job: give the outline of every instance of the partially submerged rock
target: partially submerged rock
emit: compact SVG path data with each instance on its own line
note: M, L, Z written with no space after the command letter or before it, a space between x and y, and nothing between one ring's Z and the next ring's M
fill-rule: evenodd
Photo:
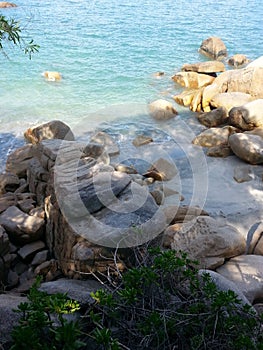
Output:
M0 8L6 8L17 7L17 5L13 3L9 2L0 2Z
M216 60L220 60L227 56L227 49L223 41L218 37L208 37L210 38L204 40L201 44L200 49L199 47L199 52L204 55Z
M166 120L175 117L177 114L177 112L172 103L162 99L159 99L152 102L148 105L149 113L154 119L161 120Z
M231 56L228 61L228 63L229 65L234 67L237 68L246 64L250 62L249 61L246 55L240 54L236 54L232 56Z
M38 126L33 128L29 128L24 134L25 139L30 143L35 144L47 139L61 139L65 140L74 141L75 139L73 134L70 128L63 122L58 120L54 120L44 124L42 124Z

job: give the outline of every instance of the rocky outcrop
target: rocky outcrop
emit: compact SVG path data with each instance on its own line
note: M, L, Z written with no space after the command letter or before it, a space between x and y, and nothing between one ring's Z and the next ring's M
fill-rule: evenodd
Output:
M218 108L218 107L222 107L226 108L227 111L229 111L234 107L238 107L251 101L252 99L251 95L245 93L239 92L227 92L225 93L219 93L214 96L211 100L210 103L211 107Z
M173 81L182 86L191 89L196 89L212 84L215 78L214 77L207 74L202 74L192 71L182 71L184 72L179 72L177 73L172 77Z
M190 64L184 64L181 69L181 71L186 71L184 72L190 71L200 73L210 74L215 77L215 73L222 72L226 71L225 70L225 66L224 63L215 60L213 61L209 61L201 62Z
M210 38L204 40L201 44L200 49L199 47L199 52L204 55L216 60L220 60L227 56L227 49L224 43L221 38L215 37L208 37Z

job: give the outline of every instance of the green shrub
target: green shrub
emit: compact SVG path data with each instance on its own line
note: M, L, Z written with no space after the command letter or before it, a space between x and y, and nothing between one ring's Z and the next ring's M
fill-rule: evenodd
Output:
M78 322L68 321L65 319L63 315L75 312L80 308L78 303L76 301L68 300L67 295L58 293L53 295L49 295L46 293L38 290L41 280L38 278L36 282L32 287L28 296L29 302L20 303L16 311L21 315L19 325L14 328L12 334L13 344L10 350L57 350L61 349L66 350L73 350L78 349L84 344L79 340L80 336L80 330Z

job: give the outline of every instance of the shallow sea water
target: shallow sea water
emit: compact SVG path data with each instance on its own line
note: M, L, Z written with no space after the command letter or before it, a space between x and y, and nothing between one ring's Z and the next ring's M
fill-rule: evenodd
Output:
M171 76L185 63L207 60L197 52L202 41L210 36L219 36L226 44L229 54L244 53L252 60L263 54L263 46L262 5L260 0L249 1L205 0L192 2L165 0L136 0L132 1L104 0L67 0L45 1L16 0L17 8L4 9L0 10L6 17L14 17L20 20L25 33L41 46L40 51L30 60L11 46L5 47L10 60L2 56L0 80L0 151L3 166L6 154L23 142L23 133L28 127L54 119L59 119L70 125L79 136L103 123L103 128L114 125L118 132L127 136L132 129L132 122L136 130L147 132L148 129L155 128L167 132L176 127L176 121L170 121L167 125L155 122L147 115L147 103L158 98L165 98L172 101L172 96L180 90L171 80ZM59 71L64 78L59 82L46 82L41 74L44 70ZM186 109L176 105L180 118L190 126L192 114ZM166 72L162 79L156 79L153 74L158 71Z

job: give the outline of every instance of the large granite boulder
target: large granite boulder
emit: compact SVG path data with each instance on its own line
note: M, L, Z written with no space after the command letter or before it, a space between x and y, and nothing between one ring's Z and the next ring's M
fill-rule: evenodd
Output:
M27 129L24 134L25 139L30 143L35 144L47 139L61 139L65 140L74 141L74 136L70 128L66 124L61 121L57 120L54 120L36 127Z
M227 92L225 93L219 93L217 94L211 99L210 104L211 106L216 108L220 107L224 107L228 111L229 111L234 107L238 107L243 105L251 101L252 99L251 95L245 93L239 92Z
M182 86L191 89L196 89L212 84L215 78L214 77L207 74L202 74L192 71L182 71L184 72L179 72L177 73L172 77L173 81Z
M198 145L204 147L209 147L218 146L222 144L227 144L228 140L230 136L231 135L237 132L237 131L234 127L228 126L226 126L222 128L218 128L214 127L206 130L201 133L194 138L192 142L193 144Z
M190 64L184 64L181 69L181 71L190 71L194 72L201 73L211 74L219 72L224 72L225 70L225 64L219 61L213 60L214 61L209 61L201 62Z
M209 269L214 269L224 263L225 259L239 255L244 253L246 245L245 239L241 233L238 230L222 221L216 220L208 216L200 216L195 219L181 225L176 224L168 227L165 232L169 236L173 235L173 240L171 244L171 248L178 251L179 250L186 251L192 259L196 259L200 262L200 266Z
M212 84L204 88L202 96L202 107L204 111L210 111L210 102L213 97L219 93L230 92L242 92L250 95L254 99L258 99L263 98L263 87L262 83L263 77L263 67L250 67L248 66L244 68L237 70L230 70L222 73L216 78Z
M228 140L229 144L229 145L236 156L245 161L251 164L262 164L263 162L263 140L261 136L250 134L241 133L237 133L230 136Z
M204 55L216 60L220 60L227 56L227 49L224 43L221 38L215 37L209 37L202 42L200 48L199 47L199 52Z
M257 127L262 127L263 125L263 98L262 98L243 104L242 104L237 107L232 108L229 113L229 124L246 131L252 130Z
M217 272L226 278L235 283L240 290L241 290L248 300L252 303L263 298L263 256L255 255L241 255L233 258L226 262L224 265L217 268Z

